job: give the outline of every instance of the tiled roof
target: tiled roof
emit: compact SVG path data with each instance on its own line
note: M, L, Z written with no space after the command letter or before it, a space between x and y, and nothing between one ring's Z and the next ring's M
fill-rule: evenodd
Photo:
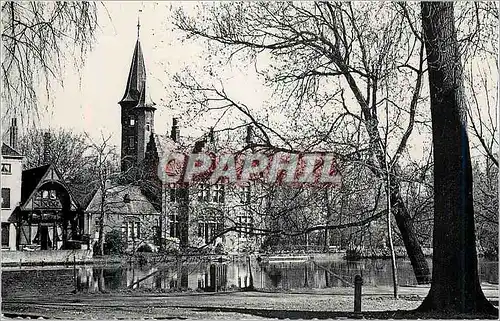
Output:
M41 166L22 171L22 177L21 200L21 204L24 204L29 197L33 191L38 185L40 181L44 176L51 164Z
M155 105L156 105L152 100L149 93L146 82L144 82L142 86L142 87L138 104L135 107L135 109L145 108L148 109L156 110Z
M139 39L137 39L133 55L129 73L127 81L126 89L123 97L120 102L138 101L144 84L146 80L146 73L144 59Z
M66 191L69 198L70 203L70 207L73 209L79 208L80 206L71 192L67 187L65 183L62 179L60 174L55 167L51 164L41 166L25 170L22 172L21 193L21 207L23 208L27 206L29 207L30 197L36 189L45 184L49 180L52 182L56 182Z
M147 198L141 191L139 186L131 185L117 185L107 189L105 201L105 213L126 214L136 215L145 214L157 214L158 212ZM96 213L100 212L102 191L99 189L87 207L86 211ZM127 195L131 202L126 202L124 201Z

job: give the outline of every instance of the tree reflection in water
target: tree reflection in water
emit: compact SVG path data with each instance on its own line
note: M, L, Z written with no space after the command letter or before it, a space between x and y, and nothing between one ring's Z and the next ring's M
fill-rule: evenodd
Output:
M78 268L77 288L82 291L97 292L115 291L126 289L130 287L154 289L161 291L169 291L175 289L188 289L206 291L223 291L228 288L244 288L249 285L250 275L249 267L243 259L221 263L217 262L206 262L202 264L176 264L156 267L131 265L123 266L86 266ZM268 289L279 288L284 289L342 287L350 286L338 278L351 282L356 274L363 274L364 284L372 286L383 286L392 284L389 266L391 260L363 260L356 262L336 261L315 262L287 262L260 264L251 264L252 274L258 276L258 281L253 285L257 288ZM483 282L498 283L498 263L493 261L480 261L480 277ZM398 260L398 276L400 285L415 285L416 281L409 261ZM44 270L38 272L38 278L44 279Z

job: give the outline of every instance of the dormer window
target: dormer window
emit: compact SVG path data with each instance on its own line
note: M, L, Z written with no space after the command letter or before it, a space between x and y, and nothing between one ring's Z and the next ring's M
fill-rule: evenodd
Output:
M146 131L150 131L150 124L148 123L146 123L146 127L145 125Z
M124 203L130 203L131 200L129 194L125 194L123 198Z
M130 121L130 126L134 126L135 124L135 119L131 118Z

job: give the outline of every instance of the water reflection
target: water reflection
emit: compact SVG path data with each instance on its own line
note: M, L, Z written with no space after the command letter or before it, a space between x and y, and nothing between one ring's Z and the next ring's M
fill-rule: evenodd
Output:
M254 261L249 265L247 260L242 258L227 262L205 262L184 264L180 263L153 267L132 265L99 267L93 266L79 267L76 283L79 290L93 292L113 291L130 288L160 289L164 290L187 289L206 291L222 291L233 288L245 288L252 285L258 289L286 289L344 287L349 286L356 274L361 274L365 285L374 286L392 285L392 274L389 260L363 260L355 262L349 262L341 260L320 262L281 262L261 264ZM409 261L398 260L398 281L400 285L412 285L417 284ZM480 277L482 282L498 283L498 262L480 262Z

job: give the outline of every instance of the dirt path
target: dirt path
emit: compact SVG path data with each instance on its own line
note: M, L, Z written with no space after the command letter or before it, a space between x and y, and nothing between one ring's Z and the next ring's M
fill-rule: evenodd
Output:
M180 293L157 294L153 293L130 292L107 294L67 294L53 297L33 296L12 297L2 300L2 310L5 317L29 316L33 318L42 317L68 319L140 319L144 318L167 319L175 318L180 319L238 319L275 318L359 318L402 318L411 316L399 310L412 310L419 306L429 287L400 287L401 298L397 300L391 298L391 287L367 287L363 289L362 311L372 311L361 315L352 313L353 305L352 288L334 288L296 293L260 292ZM484 291L491 300L498 302L498 286L484 285Z

